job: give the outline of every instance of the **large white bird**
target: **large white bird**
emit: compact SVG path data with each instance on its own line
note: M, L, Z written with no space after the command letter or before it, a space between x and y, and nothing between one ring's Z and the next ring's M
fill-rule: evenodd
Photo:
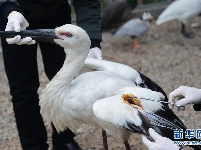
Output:
M193 32L186 29L186 25L191 18L197 16L201 13L201 0L177 0L173 2L160 14L160 15L157 20L157 25L160 25L166 22L173 21L173 20L177 20L181 22L182 24L181 32L185 37L189 38L193 37Z
M80 28L76 26L72 25L65 25L55 29L56 35L60 38L55 40L56 43L63 47L66 54L66 59L61 69L55 76L47 85L40 96L40 100L41 112L42 116L50 123L51 122L53 123L58 132L62 131L67 127L75 132L79 125L83 123L88 123L99 127L99 119L94 115L93 110L93 104L98 100L106 97L111 96L118 94L118 90L126 86L133 87L137 86L132 82L117 74L110 72L106 72L102 71L85 73L79 76L75 80L74 78L83 65L90 48L90 40L86 32Z
M62 26L55 29L55 33L59 39L54 40L57 44L63 47L66 54L66 58L62 68L47 85L40 95L40 100L41 114L49 124L52 122L58 132L65 130L67 127L74 132L83 123L94 125L101 128L116 137L119 137L125 144L127 150L130 150L129 146L127 141L131 132L130 131L146 135L149 139L153 139L148 135L148 128L154 128L159 133L165 136L173 138L173 129L185 129L185 127L182 123L167 106L156 101L164 99L164 97L161 93L153 91L149 89L137 87L133 82L116 73L105 71L95 71L82 74L74 79L75 76L83 65L90 48L90 40L86 32L78 26L69 24ZM104 145L104 150L108 149L108 147ZM149 101L150 100L157 100L155 101Z
M130 36L132 40L132 43L135 48L139 48L140 46L139 42L135 39L139 36L146 33L149 29L151 25L150 22L154 19L152 15L150 13L146 12L145 12L142 14L142 18L134 18L130 20L125 23L115 32L114 37L119 38L125 36Z

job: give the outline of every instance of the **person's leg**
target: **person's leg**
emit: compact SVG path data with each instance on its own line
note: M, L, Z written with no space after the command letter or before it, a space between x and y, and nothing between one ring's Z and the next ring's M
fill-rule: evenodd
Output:
M26 45L21 46L15 45L8 45L4 38L2 40L3 56L4 59L5 69L9 83L10 88L10 92L12 96L13 107L16 120L17 127L21 143L23 150L47 150L48 148L46 141L47 140L46 131L40 112L39 101L37 92L39 85L38 73L36 55L37 45L35 44L30 46Z

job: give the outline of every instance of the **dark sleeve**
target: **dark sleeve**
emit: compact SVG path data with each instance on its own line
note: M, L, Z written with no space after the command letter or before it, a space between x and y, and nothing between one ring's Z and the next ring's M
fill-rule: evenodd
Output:
M101 23L101 16L100 18L101 9L100 0L74 0L73 3L76 15L76 19L77 25L83 28L88 34L91 40L92 44L91 43L91 48L95 47L99 47L100 49L100 43L102 40Z
M5 24L6 22L7 24L7 16L8 16L10 12L15 10L16 11L21 12L20 6L18 5L17 1L12 0L14 1L10 2L10 0L7 0L6 2L2 0L0 0L0 21Z

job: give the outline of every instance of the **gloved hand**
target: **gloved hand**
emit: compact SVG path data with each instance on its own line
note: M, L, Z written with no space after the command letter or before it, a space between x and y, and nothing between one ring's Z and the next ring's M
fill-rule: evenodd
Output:
M88 54L87 58L93 58L98 59L102 59L102 54L101 50L97 47L93 47L95 48L91 48Z
M142 138L142 142L147 146L149 150L179 150L180 148L179 146L174 144L173 141L168 138L164 137L163 137L157 133L155 132L156 131L150 128L149 131L150 135L155 141L156 142L152 142L143 135Z
M169 94L169 102L173 102L176 100L174 99L180 98L180 99L176 104L176 105L180 105L183 106L187 104L201 104L201 89L199 89L192 87L184 86L180 86L180 87L176 89Z
M20 32L21 30L25 30L29 25L29 24L22 14L16 11L12 11L8 16L8 21L6 26L5 31L11 31ZM33 41L31 37L28 37L21 39L21 37L22 36L18 35L13 38L7 38L6 40L8 44L16 44L20 45L25 44L31 45L29 44L35 44L36 42L34 39Z

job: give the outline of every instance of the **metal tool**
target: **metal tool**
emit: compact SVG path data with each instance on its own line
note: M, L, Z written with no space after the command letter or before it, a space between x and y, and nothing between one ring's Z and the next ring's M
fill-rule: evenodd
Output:
M17 35L19 35L23 38L26 37L30 37L35 40L37 41L50 42L54 42L54 38L55 39L59 38L55 35L55 29L38 29L34 30L24 30L19 32L11 31L0 31L0 37L3 38L12 38Z
M178 105L177 106L175 102L169 102L158 100L149 99L143 98L139 98L142 99L147 100L154 101L166 104L171 105L174 107L175 105L177 107L178 111L184 111L185 110L185 106Z
M149 99L141 97L140 98L136 97L132 97L135 98L142 99L152 101L158 102L171 105L174 107L175 105L177 107L178 111L184 111L185 110L185 106L178 105L177 106L175 102L168 102L160 100Z

